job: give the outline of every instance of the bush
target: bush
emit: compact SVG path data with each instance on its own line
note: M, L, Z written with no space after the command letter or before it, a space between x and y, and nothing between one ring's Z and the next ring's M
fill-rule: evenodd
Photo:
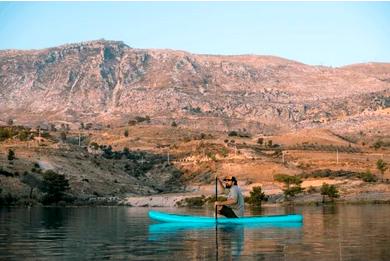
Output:
M332 201L336 198L340 197L339 196L338 191L335 185L330 185L326 183L323 183L320 190L321 191L321 195L323 195L323 202L325 202L325 196L329 197L331 200Z
M298 185L302 183L301 178L298 176L294 176L283 174L278 174L274 176L274 180L279 182L286 183L284 184L288 187L292 184Z
M99 145L95 142L91 142L93 143L90 143L90 147L94 149L95 150L99 149Z
M229 133L228 131L228 136L232 137L233 136L238 136L238 133L235 131L230 131Z
M254 206L261 206L262 201L267 201L268 199L268 198L262 190L261 186L256 186L252 188L252 191L250 191L250 195L249 197L245 197L245 201L251 205Z
M365 172L360 174L360 176L359 176L363 181L368 182L375 182L377 181L377 177L374 175L368 170Z
M177 202L176 205L179 207L201 207L205 204L206 200L205 196L203 195L199 197L197 197L185 198Z
M274 180L285 184L285 189L283 189L284 195L285 195L285 199L288 200L298 194L303 192L303 188L300 185L302 182L300 177L298 176L292 176L284 174L278 174L274 176ZM290 186L293 185L292 187Z
M13 150L9 149L7 158L8 158L9 161L11 161L15 159L15 152Z
M388 164L384 161L381 159L380 159L376 162L376 166L379 171L380 171L381 175L381 180L383 181L384 172L388 169Z
M127 137L129 136L129 131L126 129L124 132L124 136Z
M222 147L220 151L220 153L223 157L227 157L228 155L228 150L224 147Z
M284 194L287 200L288 199L289 199L293 197L298 194L303 192L303 188L299 185L291 187L290 187L283 190Z

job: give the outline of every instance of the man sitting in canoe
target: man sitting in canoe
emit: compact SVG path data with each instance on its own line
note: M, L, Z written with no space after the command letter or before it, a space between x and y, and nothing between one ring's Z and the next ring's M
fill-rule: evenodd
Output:
M217 213L224 216L228 218L233 218L242 217L244 214L244 198L242 194L240 189L237 184L237 179L233 176L228 176L223 179L224 185L218 177L218 182L220 186L224 190L228 190L228 196L226 201L215 201L215 207L217 207Z

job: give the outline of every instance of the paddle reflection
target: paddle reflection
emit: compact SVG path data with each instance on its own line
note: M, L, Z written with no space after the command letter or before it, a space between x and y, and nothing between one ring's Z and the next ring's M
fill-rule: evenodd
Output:
M210 242L210 237L215 237L215 252L216 259L230 257L234 260L242 255L245 243L245 232L252 233L267 233L267 240L271 239L269 231L274 229L283 231L300 230L303 224L301 223L276 223L270 224L266 223L250 224L218 224L217 228L215 224L209 223L179 223L164 223L150 224L148 228L149 236L149 241L170 242L188 238L189 235L198 234L200 243ZM205 246L202 247L199 245L197 246L203 249ZM206 239L202 239L202 237L207 237Z

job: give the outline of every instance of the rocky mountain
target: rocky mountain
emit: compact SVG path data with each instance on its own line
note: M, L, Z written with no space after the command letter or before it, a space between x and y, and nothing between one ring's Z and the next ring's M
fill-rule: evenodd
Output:
M236 56L204 55L193 54L182 51L131 48L122 42L99 40L39 50L0 50L0 121L6 122L10 118L21 124L44 122L65 122L126 123L131 117L148 115L155 123L170 124L173 120L180 125L203 129L224 130L243 128L259 132L285 131L294 128L321 127L336 128L342 122L354 125L373 120L371 114L375 113L377 121L390 122L388 110L390 106L390 64L368 63L335 68L320 66L312 66L274 56L240 55ZM359 116L359 122L350 120Z

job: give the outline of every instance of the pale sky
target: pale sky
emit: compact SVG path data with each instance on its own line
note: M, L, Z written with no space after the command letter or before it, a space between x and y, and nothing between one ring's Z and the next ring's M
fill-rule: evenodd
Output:
M314 65L338 66L364 62L390 62L390 2L0 2L0 49L38 49L70 43L100 39L119 40L134 48L168 48L204 54L245 54L274 55Z

